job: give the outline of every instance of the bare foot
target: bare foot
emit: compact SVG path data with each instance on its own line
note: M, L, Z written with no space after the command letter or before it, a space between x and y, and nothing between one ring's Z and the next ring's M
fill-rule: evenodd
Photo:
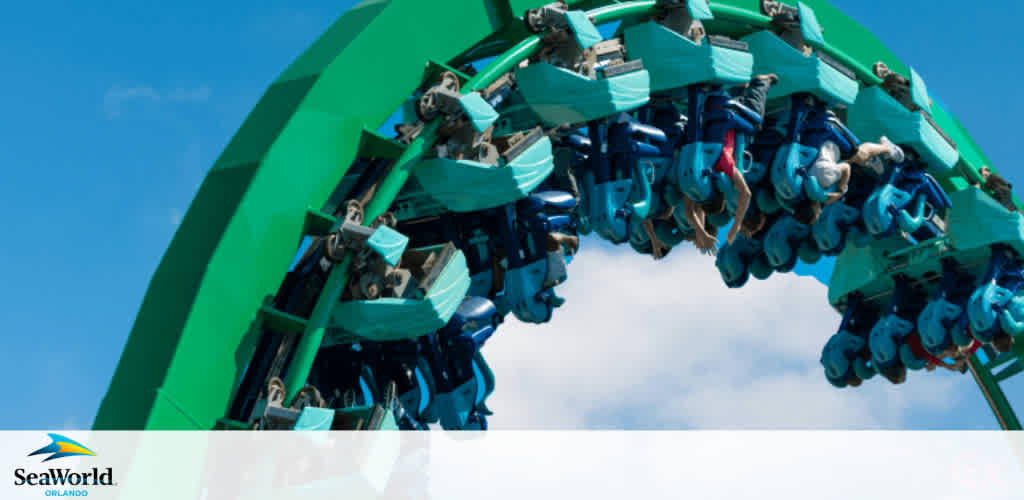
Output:
M658 260L664 257L668 247L663 243L659 240L655 239L651 241L652 245L652 254L655 260Z
M715 255L717 252L717 240L715 237L708 235L697 234L694 243L703 255Z
M559 249L559 246L564 246L569 249L574 253L578 250L579 244L579 240L577 236L556 232L552 232L547 234L547 245L549 251L554 251Z
M651 244L652 254L655 260L662 258L668 248L657 236L653 226L653 222L649 218L643 220L643 226Z

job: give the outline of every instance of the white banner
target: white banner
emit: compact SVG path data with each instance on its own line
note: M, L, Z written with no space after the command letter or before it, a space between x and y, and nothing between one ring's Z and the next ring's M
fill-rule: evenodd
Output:
M541 498L746 499L955 499L1018 500L1024 493L1024 434L989 432L725 432L493 431L481 433L411 432L148 432L0 431L0 473L7 475L0 490L0 500L87 497L91 499L201 499L205 500L321 498L338 499L537 499Z

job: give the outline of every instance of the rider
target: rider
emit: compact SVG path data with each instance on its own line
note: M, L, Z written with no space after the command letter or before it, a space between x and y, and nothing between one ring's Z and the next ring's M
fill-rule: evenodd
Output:
M881 84L882 88L888 92L891 96L911 111L917 111L921 109L913 102L910 80L890 70L884 62L878 62L873 65L873 73L883 80ZM929 97L929 105L932 100Z
M995 173L987 166L983 166L978 170L984 181L984 188L994 199L1010 211L1014 213L1017 209L1013 202L1012 196L1012 185L1006 181L999 175Z
M722 153L713 168L714 171L723 173L733 182L738 194L736 210L733 224L727 236L728 243L732 243L743 227L743 222L752 194L741 172L737 167L734 155L736 136L735 130L728 130L723 143ZM773 73L754 76L749 83L733 90L736 101L764 117L766 95L771 86L778 82L778 76ZM686 219L696 232L694 241L695 245L702 253L713 254L717 252L717 237L708 232L704 225L705 209L686 196L684 202Z
M642 221L645 232L651 241L652 249L652 254L655 260L663 258L671 248L659 239L654 228L652 217L647 217ZM669 206L665 211L657 216L658 219L665 220L670 219L674 211L674 207Z
M694 42L695 44L700 45L706 34L705 29L701 21L690 16L689 11L685 5L685 1L676 0L668 2L673 8L667 9L660 23L666 27L680 34Z
M823 189L828 189L835 184L837 190L828 194L828 199L823 203L830 204L839 200L847 190L851 174L851 162L870 168L878 174L884 172L884 167L880 160L884 159L898 163L904 161L905 155L901 149L883 136L878 144L872 143L861 143L854 155L847 161L840 161L841 155L840 148L833 141L825 141L820 148L817 158L811 166L809 172Z

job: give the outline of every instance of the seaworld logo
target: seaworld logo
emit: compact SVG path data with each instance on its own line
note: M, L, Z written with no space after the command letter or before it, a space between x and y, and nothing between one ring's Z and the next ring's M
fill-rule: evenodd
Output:
M84 455L95 456L96 453L79 443L66 437L56 434L48 434L52 441L52 443L29 454L31 456L50 453L50 456L44 459L43 462L68 456Z
M86 472L73 471L69 468L51 468L44 471L30 472L23 468L16 469L14 473L16 486L69 486L73 487L96 486L113 486L113 470L109 467L102 471L96 467L92 467L90 471ZM70 456L96 456L96 453L84 445L64 436L56 434L49 434L52 443L33 452L27 456L48 455L42 462ZM88 491L81 489L72 489L68 490L47 490L46 496L88 496Z

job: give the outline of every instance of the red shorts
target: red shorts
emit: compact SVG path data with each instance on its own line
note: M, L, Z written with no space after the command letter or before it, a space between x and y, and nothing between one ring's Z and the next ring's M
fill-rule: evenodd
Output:
M722 151L720 156L713 168L714 171L724 173L728 178L732 179L736 172L736 165L734 156L735 146L735 131L731 129L726 132L723 144Z

